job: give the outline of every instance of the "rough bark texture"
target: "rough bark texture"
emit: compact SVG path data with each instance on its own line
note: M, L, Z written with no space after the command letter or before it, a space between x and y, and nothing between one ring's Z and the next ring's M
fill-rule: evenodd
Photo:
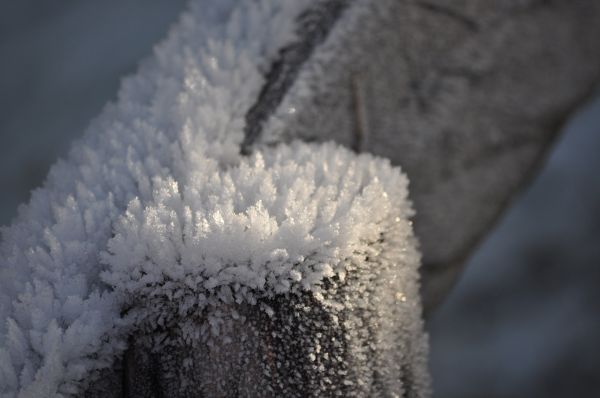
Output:
M249 112L245 148L299 138L306 140L335 140L357 149L388 157L407 172L411 181L411 193L417 212L415 224L424 257L422 280L425 305L430 308L443 297L455 280L467 255L490 227L517 188L527 179L564 121L587 96L598 80L600 67L600 2L593 0L464 0L451 2L443 0L415 1L378 1L352 2L346 11L335 13L335 25L329 17L320 19L328 24L326 37L319 36L319 44L312 43L307 57L282 58L274 62L272 70L284 68L287 61L297 63L286 67L294 72L291 80L273 89L276 82L267 80L263 92L278 91L261 97ZM173 391L165 374L161 373L160 364L176 359L186 347L179 347L158 357L148 353L141 344L134 343L122 362L116 365L113 373L104 375L84 397L163 397L165 391ZM306 37L313 41L312 29L320 29L318 22L308 28ZM266 77L282 79L277 72ZM265 347L257 342L257 354ZM228 396L237 396L233 389Z

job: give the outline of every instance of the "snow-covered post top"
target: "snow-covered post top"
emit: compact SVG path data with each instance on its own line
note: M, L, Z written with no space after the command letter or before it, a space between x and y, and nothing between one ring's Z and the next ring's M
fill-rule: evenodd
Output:
M383 396L393 392L407 391L408 396L421 396L427 392L426 343L422 328L417 269L420 258L408 217L413 213L407 198L407 179L386 160L355 154L333 144L310 145L297 143L263 150L226 169L209 159L190 184L179 187L173 179L155 183L154 200L144 207L138 200L131 201L125 213L115 223L114 234L101 258L110 268L102 274L103 280L113 287L137 340L133 349L135 374L151 380L157 368L168 396L186 396L200 392L206 396L322 396L339 392L345 396ZM132 382L136 397L151 394L149 383ZM156 353L145 358L142 353Z
M295 396L339 394L346 396L427 396L426 340L422 328L417 269L419 257L410 219L406 177L386 160L353 153L334 144L293 144L254 148L251 156L240 155L248 113L263 88L265 72L281 48L297 39L294 21L305 14L311 2L303 0L241 2L214 0L194 3L136 76L125 79L116 104L109 105L66 159L53 167L43 188L35 191L29 204L21 208L18 219L3 231L0 270L0 395L7 397L123 396L152 396L158 388L164 396ZM127 382L115 386L107 374L124 366Z

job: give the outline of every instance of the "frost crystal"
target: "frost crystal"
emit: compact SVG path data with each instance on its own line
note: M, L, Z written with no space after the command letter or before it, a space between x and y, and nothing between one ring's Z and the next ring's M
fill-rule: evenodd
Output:
M102 274L103 280L125 296L138 298L150 314L192 314L209 303L256 302L257 297L272 297L276 294L294 293L302 290L320 294L325 279L347 274L350 262L359 264L387 230L393 227L401 230L404 238L410 239L410 226L389 219L404 219L412 213L406 202L406 178L386 161L363 155L358 156L333 144L318 146L295 143L261 151L236 165L223 168L214 160L207 158L203 167L189 170L182 186L171 178L154 181L153 200L143 206L137 198L130 202L126 211L115 223L114 234L101 258L111 267ZM172 310L155 310L164 302L177 303Z
M208 157L201 168L191 169L181 183L169 178L154 183L153 199L144 206L135 198L117 222L101 260L110 267L101 276L114 289L134 326L137 350L160 354L144 361L161 370L170 396L189 396L201 392L208 396L271 396L386 396L391 392L405 392L410 397L424 396L428 388L425 370L426 344L421 325L417 269L420 259L408 217L413 213L407 198L407 179L386 160L353 153L334 144L312 145L297 143L265 149L226 168Z
M141 338L130 349L141 358L140 347L161 355L167 397L203 392L207 396L300 396L329 394L347 396L427 395L426 344L421 322L417 272L419 258L409 218L412 214L405 176L386 160L355 154L334 144L314 145L298 143L258 149L249 157L240 156L245 114L260 90L264 69L282 46L294 38L293 21L309 2L296 0L243 2L216 0L195 2L137 75L124 81L117 104L109 106L65 160L54 166L43 188L36 190L13 224L3 230L0 266L0 393L2 397L77 397L127 349L128 335Z

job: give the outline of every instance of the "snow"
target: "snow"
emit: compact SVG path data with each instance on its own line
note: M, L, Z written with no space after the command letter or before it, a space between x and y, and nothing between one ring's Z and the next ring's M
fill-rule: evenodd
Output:
M347 375L342 382L359 395L375 384L385 391L418 391L426 394L426 338L422 331L417 270L420 258L413 235L406 177L386 160L365 154L359 155L333 144L292 144L258 148L248 158L239 154L246 114L262 87L264 72L279 49L294 38L293 21L309 2L296 0L244 2L213 0L193 3L151 59L142 64L137 74L124 80L116 104L108 104L80 141L75 143L67 159L53 166L45 183L20 210L15 223L3 229L0 266L0 320L0 367L0 396L5 397L63 397L80 395L98 375L124 353L130 333L150 334L154 348L208 343L208 347L253 341L238 329L247 321L246 330L258 330L258 320L223 310L234 303L258 308L267 319L285 319L287 336L309 350L307 370L316 375L331 360ZM220 366L230 360L223 350L213 362L198 358L193 364L200 367ZM320 310L323 305L327 325L309 324L304 313ZM314 391L329 391L332 378L315 378ZM282 295L304 306L288 308L271 302ZM304 328L320 329L319 336L292 334ZM175 330L166 339L157 332L166 326ZM298 391L300 381L291 376L289 381ZM343 344L332 338L344 330ZM346 346L348 358L338 354Z

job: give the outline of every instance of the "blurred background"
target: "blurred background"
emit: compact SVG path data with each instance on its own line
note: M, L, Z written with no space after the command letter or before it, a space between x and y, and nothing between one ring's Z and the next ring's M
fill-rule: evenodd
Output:
M470 259L463 277L445 303L428 321L431 340L431 366L436 397L463 398L600 396L600 179L600 94L574 117L564 131L540 173L525 191L520 193L497 226ZM151 53L153 45L162 38L185 5L185 0L126 0L107 2L88 0L66 0L47 2L31 0L3 0L0 4L0 223L6 226L16 214L18 205L27 201L32 189L41 185L50 165L59 157L66 155L71 142L82 134L91 119L100 112L107 101L114 100L122 77L135 72L139 60Z
M539 174L525 191L519 194L496 227L470 259L460 281L443 305L434 314L428 325L431 335L431 365L437 397L512 397L600 397L600 98L596 98L574 117L562 134Z

